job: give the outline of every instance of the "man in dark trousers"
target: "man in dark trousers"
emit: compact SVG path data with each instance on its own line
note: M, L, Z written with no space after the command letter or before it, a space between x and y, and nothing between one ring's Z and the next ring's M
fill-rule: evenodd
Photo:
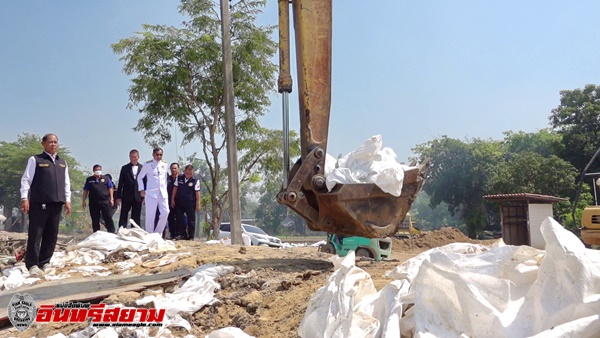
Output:
M131 210L131 218L136 224L140 225L142 202L142 198L139 191L137 180L138 174L144 165L138 163L139 159L139 152L134 149L129 152L130 163L122 166L119 177L117 193L120 198L121 199L116 202L121 205L121 212L119 222L119 227L127 227L129 213ZM146 183L146 177L142 182Z
M176 229L178 228L176 221L176 208L169 203L172 199L172 195L173 189L178 178L180 173L179 170L179 164L175 162L170 164L170 174L167 178L167 188L169 205L168 226L170 237L172 239L176 239L174 238L181 234L176 233ZM163 234L163 238L166 236Z
M93 171L94 175L87 178L83 187L82 208L85 209L86 205L86 200L89 194L89 210L92 222L92 227L94 233L100 230L100 220L101 214L104 221L105 226L108 232L113 233L115 232L114 224L110 210L114 203L114 198L113 194L114 190L114 185L112 181L109 177L102 175L102 166L97 164L93 166Z
M113 195L115 203L110 207L110 217L112 218L118 209L118 205L115 201L120 200L116 186L114 183L115 182L110 174L106 174L105 176L113 182L114 188ZM102 216L100 218L100 224L105 226L105 222Z
M200 181L193 177L193 165L187 165L184 170L184 174L179 176L173 189L173 194L170 205L176 207L177 215L177 232L178 236L174 239L180 239L193 240L195 235L195 212L200 210ZM187 216L187 230L185 225L184 214Z
M29 227L25 263L30 275L43 278L44 272L49 266L50 261L56 246L60 220L63 206L67 215L71 214L71 193L67 162L57 154L58 146L58 137L54 134L45 134L41 143L44 149L41 154L30 157L21 180L21 186L20 190L21 198L20 206L23 213L29 213Z

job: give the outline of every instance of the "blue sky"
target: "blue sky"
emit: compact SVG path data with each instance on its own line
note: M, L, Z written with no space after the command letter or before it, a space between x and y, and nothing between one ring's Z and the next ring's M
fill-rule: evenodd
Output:
M598 83L600 42L597 25L600 2L588 0L575 2L553 1L409 1L385 0L377 1L337 0L334 4L332 108L328 152L335 156L351 151L372 135L383 134L384 145L395 149L400 161L406 161L415 145L446 135L462 139L476 137L498 139L508 130L532 132L548 127L548 116L559 103L559 91ZM178 2L165 0L43 1L0 1L0 140L14 141L21 132L43 134L50 131L59 135L60 140L86 168L100 162L108 170L117 169L128 161L128 150L140 148L142 160L151 159L151 151L139 133L132 131L139 117L138 113L127 109L129 78L121 72L122 64L110 48L111 44L140 30L143 23L178 25L185 19L177 13ZM272 107L263 119L264 126L281 129L281 97L272 94ZM182 147L172 143L165 147L165 161L200 150L195 143ZM270 0L260 20L261 24L277 24L277 1ZM297 97L295 91L291 97L291 120L293 129L298 129Z

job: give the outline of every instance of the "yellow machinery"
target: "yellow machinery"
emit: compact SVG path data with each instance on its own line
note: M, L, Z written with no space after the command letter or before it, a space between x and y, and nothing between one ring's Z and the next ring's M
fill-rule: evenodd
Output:
M413 221L412 215L408 212L399 229L396 234L396 237L409 237L420 234L422 232L418 228L414 226L415 224Z
M584 243L591 245L600 245L600 206L588 206L583 210L581 222L581 237Z
M281 192L277 195L277 200L293 210L306 220L310 229L341 235L377 238L392 236L396 233L421 188L428 169L427 163L406 172L401 195L397 197L384 192L374 184L337 184L331 192L327 191L324 174L328 135L331 97L332 0L279 0L280 72L278 82L278 90L283 96L284 178ZM292 90L292 80L290 72L290 51L289 12L291 2L294 22L300 119L301 157L290 170L289 157L288 95Z
M585 207L582 214L580 231L581 233L581 238L584 243L590 245L600 245L600 205L591 206ZM581 174L578 187L573 204L572 213L572 217L575 222L576 218L576 211L577 205L583 184L586 177L592 177L594 181L593 188L594 186L594 198L597 205L596 189L600 184L600 180L596 179L596 177L600 176L600 173L587 173L590 167L600 153L600 149L599 147L585 167Z

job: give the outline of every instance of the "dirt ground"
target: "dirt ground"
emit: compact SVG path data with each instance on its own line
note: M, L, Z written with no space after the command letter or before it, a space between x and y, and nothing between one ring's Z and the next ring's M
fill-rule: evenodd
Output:
M216 329L231 326L240 328L250 335L258 337L297 337L297 329L304 316L308 302L317 289L325 285L333 270L333 265L329 259L331 255L319 252L316 247L301 247L281 249L264 247L245 247L216 244L212 245L196 241L179 241L180 252L190 252L189 256L169 265L158 267L148 267L141 264L131 269L132 273L154 273L175 271L184 268L193 269L208 262L235 266L235 272L219 279L220 289L215 296L219 301L203 308L192 315L184 316L192 325L192 331L188 333L185 329L173 328L172 332L178 336L192 335L202 337ZM425 233L408 239L394 239L392 259L377 262L366 258L357 258L357 266L367 271L372 276L376 287L380 289L391 281L383 275L402 262L428 249L456 242L473 242L455 228L444 228L440 230ZM45 337L61 332L66 335L84 328L86 324L53 325L36 323L22 334L11 327L0 330L0 337ZM115 293L102 302L109 304L119 303L136 307L135 301L141 294L137 292ZM126 258L117 254L104 262L106 267L116 270L113 263ZM6 239L7 233L0 233L0 239ZM167 292L172 291L172 287L165 287Z

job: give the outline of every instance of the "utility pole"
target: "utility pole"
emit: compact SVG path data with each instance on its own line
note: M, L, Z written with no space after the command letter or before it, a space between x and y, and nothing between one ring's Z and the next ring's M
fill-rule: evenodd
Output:
M229 191L231 235L232 244L243 244L241 228L241 214L238 171L236 129L235 124L234 101L233 79L232 68L232 53L231 49L229 0L221 0L222 41L224 84L225 106L225 127L227 147L228 177Z

